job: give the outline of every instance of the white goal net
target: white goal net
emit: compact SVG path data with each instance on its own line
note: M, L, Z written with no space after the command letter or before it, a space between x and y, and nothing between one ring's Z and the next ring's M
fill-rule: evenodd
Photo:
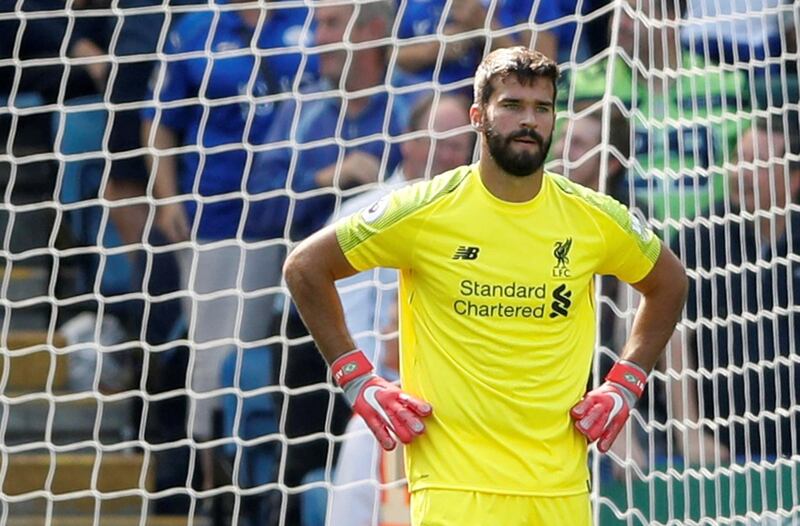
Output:
M634 207L686 264L692 288L681 322L627 429L607 456L591 455L593 513L597 524L800 524L800 380L795 295L800 293L800 105L798 38L800 7L791 0L223 0L0 0L0 206L2 285L0 292L0 525L410 525L404 479L398 456L382 456L342 399L290 300L279 271L286 254L296 243L341 215L367 207L393 188L476 159L475 137L466 117L475 67L491 49L511 45L534 46L560 63L557 122L547 167ZM396 376L396 276L378 269L340 284L349 328L386 377ZM626 339L638 303L632 288L598 277L598 346L591 382L599 382Z

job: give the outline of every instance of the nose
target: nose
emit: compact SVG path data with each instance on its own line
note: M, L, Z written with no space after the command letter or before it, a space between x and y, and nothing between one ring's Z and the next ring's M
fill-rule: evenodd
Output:
M521 112L520 119L520 126L524 128L536 129L538 125L537 122L536 113L533 108L526 108Z

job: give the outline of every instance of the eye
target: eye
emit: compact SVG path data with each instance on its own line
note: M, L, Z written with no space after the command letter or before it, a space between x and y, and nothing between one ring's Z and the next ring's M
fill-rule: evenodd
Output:
M551 106L547 105L538 105L535 110L539 113L549 113L551 110Z
M519 107L519 103L516 101L504 101L502 104L503 107L512 109L517 108Z

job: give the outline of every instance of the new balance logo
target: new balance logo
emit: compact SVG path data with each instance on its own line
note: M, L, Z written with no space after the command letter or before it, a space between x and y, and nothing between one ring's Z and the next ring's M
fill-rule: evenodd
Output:
M553 301L551 305L552 311L549 316L550 318L554 318L560 315L566 317L568 313L568 310L571 305L571 299L572 291L566 289L566 284L562 284L553 290Z
M477 259L480 249L479 247L469 246L459 246L456 251L452 258L454 260L473 260Z

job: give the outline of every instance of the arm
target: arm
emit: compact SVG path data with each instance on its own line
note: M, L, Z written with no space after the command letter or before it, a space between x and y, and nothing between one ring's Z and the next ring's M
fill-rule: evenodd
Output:
M71 55L78 58L97 57L104 55L104 51L93 42L87 38L81 38L73 44L71 51ZM102 91L106 81L108 69L108 62L94 62L84 66L98 89Z
M289 256L284 266L284 275L294 302L306 326L323 356L329 364L344 354L354 349L355 345L347 329L340 299L334 281L353 275L357 272L348 262L339 246L333 226L329 226L313 235L301 243Z
M330 364L333 377L344 391L345 396L355 412L364 418L366 423L384 449L390 450L397 446L389 431L404 443L410 443L416 435L424 433L424 425L419 418L430 415L432 410L429 404L408 395L392 384L374 374L372 365L361 350L357 349L346 327L343 310L335 285L335 280L353 275L356 271L347 260L339 245L334 227L327 227L301 243L288 258L284 266L284 273L288 287L300 314L322 354Z
M688 292L688 281L682 264L668 248L662 246L655 264L645 278L633 285L643 296L637 312L631 334L621 354L621 358L612 368L601 386L589 392L571 411L577 429L591 442L599 439L598 448L601 452L607 452L627 421L630 411L642 395L648 374L661 356L678 320Z
M441 42L437 39L431 42L424 42L413 44L403 45L401 39L397 54L397 63L402 69L413 73L422 71L435 66L438 60ZM443 55L443 63L457 60L467 53L475 43L475 39L460 39L446 43ZM456 35L463 32L469 31L469 29L460 24L449 23L444 28L444 35ZM503 36L497 38L502 40Z
M438 61L440 42L438 41L406 45L401 44L398 48L397 57L397 62L400 67L406 71L416 73L435 66ZM443 54L443 62L450 62L456 60L461 56L469 52L471 46L473 41L461 39L449 42L445 44L445 50ZM445 30L445 34L449 35L453 35L463 31L463 30L449 26Z
M145 156L148 171L152 173L154 164L156 169L153 192L157 199L169 198L178 195L176 157L171 155L164 155L163 152L177 146L178 142L176 133L166 126L160 125L155 128L155 135L153 139L153 148L157 151L156 156ZM156 224L170 242L179 242L189 238L189 227L182 203L170 203L159 206L156 216ZM150 142L150 131L153 125L152 121L142 120L142 144L147 146Z
M339 168L338 181L338 188L346 189L365 184L377 182L380 171L380 159L364 151L356 150L346 155L343 160ZM336 176L337 168L337 164L334 163L326 167L316 173L315 181L319 188L333 186Z
M633 362L649 373L660 358L675 328L688 293L688 281L682 262L666 247L662 246L660 254L652 270L644 279L632 285L642 296L642 300L637 311L630 336L621 354L621 359Z
M501 48L512 47L520 44L520 35L508 34L504 34L491 37L491 49L496 50ZM502 23L497 19L496 12L495 15L491 21L490 28L493 31L498 31L504 28ZM527 30L522 33L530 37L531 32ZM479 27L483 27L483 23L482 20ZM537 50L542 51L537 46ZM546 55L549 57L552 55Z
M434 64L439 52L439 41L405 45L399 44L397 52L397 63L400 68L410 72L418 72L427 68Z

